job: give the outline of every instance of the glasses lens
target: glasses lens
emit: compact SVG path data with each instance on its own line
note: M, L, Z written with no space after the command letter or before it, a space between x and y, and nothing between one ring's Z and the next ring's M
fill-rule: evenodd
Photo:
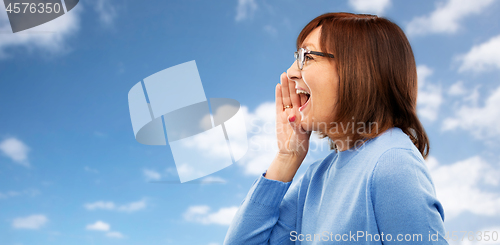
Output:
M302 70L304 65L304 61L305 49L301 48L299 50L299 69Z
M299 68L300 70L300 55L299 53L301 52L297 51L295 52L294 53L294 57L296 61Z

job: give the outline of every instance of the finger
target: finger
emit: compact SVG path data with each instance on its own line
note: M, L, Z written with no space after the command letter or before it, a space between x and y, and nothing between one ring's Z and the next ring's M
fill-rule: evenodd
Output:
M289 88L289 83L288 78L285 72L281 75L282 99L283 102L282 102L284 106L290 106L293 104L291 104Z
M295 84L296 82L292 80L289 80L289 93L291 102L293 107L297 109L299 108L301 104L299 103L301 102L300 97L296 92Z
M280 113L284 112L283 111L283 107L282 94L281 89L282 91L281 85L279 82L276 86L275 91L275 96L276 112L277 116L281 114Z
M288 122L290 126L295 133L295 134L297 137L301 135L308 134L308 132L303 129L299 120L300 120L298 115L294 115L293 111L290 116L288 118Z

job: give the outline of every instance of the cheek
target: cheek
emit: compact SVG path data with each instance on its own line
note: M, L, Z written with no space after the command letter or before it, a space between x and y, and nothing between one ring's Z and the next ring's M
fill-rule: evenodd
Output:
M337 90L335 89L331 86L325 86L318 95L317 98L319 106L323 108L324 109L328 109L334 107L337 101Z
M319 97L315 106L317 109L315 112L318 117L321 121L329 122L334 121L337 102L338 98L337 97L337 90L335 87L331 86L325 86L325 87L318 97Z

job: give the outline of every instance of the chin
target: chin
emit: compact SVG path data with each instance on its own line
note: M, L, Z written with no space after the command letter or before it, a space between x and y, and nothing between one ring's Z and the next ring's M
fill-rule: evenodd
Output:
M301 125L301 126L304 130L309 132L310 131L315 131L315 127L313 125L314 123L309 121L308 119L306 122L302 122Z

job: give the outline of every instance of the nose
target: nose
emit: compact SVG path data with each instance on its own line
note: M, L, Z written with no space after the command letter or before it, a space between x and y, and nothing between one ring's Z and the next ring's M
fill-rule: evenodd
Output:
M295 60L292 64L287 71L287 73L288 79L293 80L297 80L301 79L301 72L298 67L297 62L299 61Z

